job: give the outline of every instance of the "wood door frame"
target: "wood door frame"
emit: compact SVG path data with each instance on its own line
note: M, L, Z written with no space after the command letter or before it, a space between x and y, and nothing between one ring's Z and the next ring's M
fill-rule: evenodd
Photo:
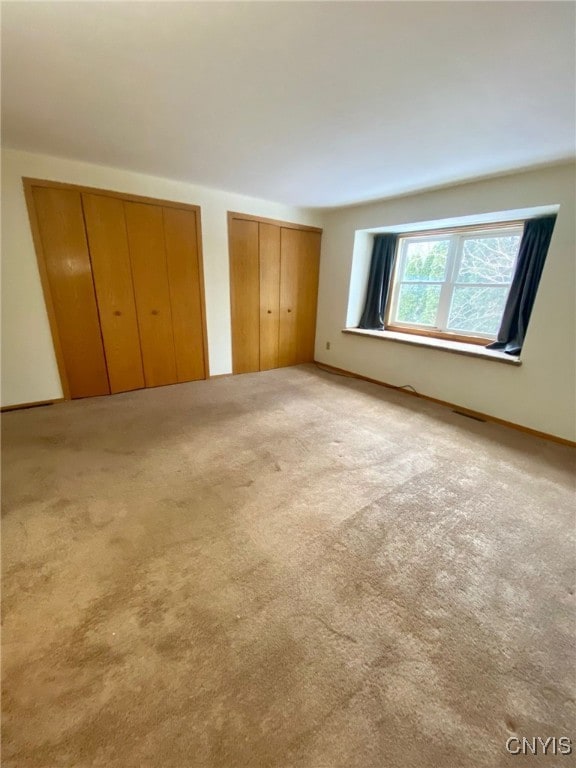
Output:
M134 202L164 207L170 207L196 212L196 239L199 273L201 317L205 379L209 379L210 375L206 315L202 238L201 207L197 205L148 197L70 183L27 177L22 177L24 193L41 282L63 394L63 400L71 400L71 393L56 316L49 280L46 261L33 194L33 187L40 187L76 191L82 193L112 197L123 201Z
M200 212L200 206L187 203L156 198L100 188L50 180L27 177L21 177L25 188L28 186L34 186L72 190L93 194L112 197L132 202L178 208Z
M232 219L238 219L250 221L255 221L259 223L270 224L286 228L322 233L324 229L314 226L308 225L262 217L254 215L229 211L227 212L228 228L228 236L230 232L230 223Z

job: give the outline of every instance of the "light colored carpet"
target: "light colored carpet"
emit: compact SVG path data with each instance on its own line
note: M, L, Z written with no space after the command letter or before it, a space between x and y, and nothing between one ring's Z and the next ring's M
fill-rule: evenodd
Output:
M56 405L3 415L4 683L3 768L431 768L568 765L566 758L513 757L504 750L508 736L574 736L573 604L574 528L573 451L508 429L463 418L447 410L371 384L341 378L305 366Z

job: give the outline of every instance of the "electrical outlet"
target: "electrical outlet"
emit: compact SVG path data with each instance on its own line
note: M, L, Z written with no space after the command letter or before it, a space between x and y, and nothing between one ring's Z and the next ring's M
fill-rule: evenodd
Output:
M330 350L331 345L330 341L327 341L326 344L326 350Z

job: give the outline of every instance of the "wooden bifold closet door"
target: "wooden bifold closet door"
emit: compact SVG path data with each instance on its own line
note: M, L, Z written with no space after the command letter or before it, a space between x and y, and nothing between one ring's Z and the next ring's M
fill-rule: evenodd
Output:
M311 228L301 229L293 225L288 226L244 217L239 214L229 214L229 229L232 346L234 374L258 371L313 361L314 349L321 232Z
M258 249L258 222L232 219L230 223L229 235L230 241L230 271L233 373L244 373L259 370L260 326L259 260Z
M115 198L89 194L83 194L84 213L89 240L93 274L100 313L100 321L105 349L111 393L115 393L145 387L141 355L138 323L135 303L123 201Z
M37 253L65 396L74 398L114 393L205 378L207 371L206 336L199 231L198 209L83 188L24 180Z
M35 187L32 192L39 233L42 243L44 275L47 280L50 298L49 309L58 327L59 353L66 372L69 391L72 397L84 397L108 394L110 390L105 359L83 216L80 192L66 189Z
M281 233L280 317L279 334L279 367L288 366L313 361L314 357L320 246L320 234L316 232L282 228Z
M136 203L125 203L126 223L131 257L143 363L146 386L151 387L173 383L177 381L169 286L163 235L162 209L159 207Z
M177 378L178 382L182 382L206 378L203 336L203 296L201 288L202 280L198 248L198 227L195 212L176 208L163 207L163 216L166 257L169 284Z
M267 370L279 367L280 291L280 275L281 261L280 257L281 233L280 227L265 223L259 223L259 297L260 317L259 370Z

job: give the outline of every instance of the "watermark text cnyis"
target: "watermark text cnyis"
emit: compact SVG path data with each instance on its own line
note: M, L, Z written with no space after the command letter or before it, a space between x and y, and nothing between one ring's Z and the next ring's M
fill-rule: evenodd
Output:
M525 737L515 736L507 739L506 744L506 750L513 755L539 755L566 756L572 754L572 742L570 738L566 736L557 737L553 736L545 737Z

